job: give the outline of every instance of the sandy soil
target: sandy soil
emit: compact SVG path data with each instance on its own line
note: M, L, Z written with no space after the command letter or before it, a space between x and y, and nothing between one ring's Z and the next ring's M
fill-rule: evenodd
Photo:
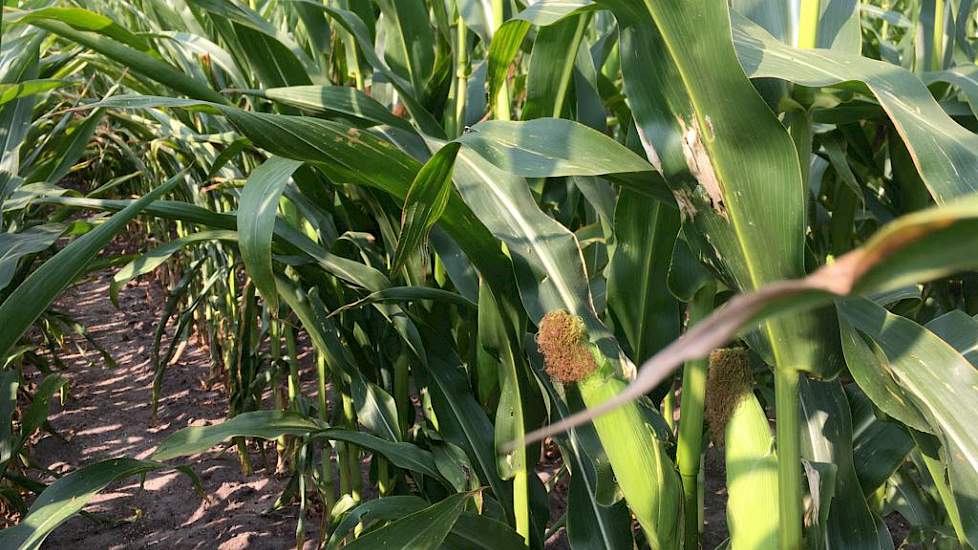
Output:
M108 276L69 289L57 306L84 324L97 342L108 350L119 366L107 368L98 353L91 351L62 356L69 368L64 374L70 381L70 399L62 406L54 404L49 418L54 428L68 439L67 443L48 435L35 446L34 455L43 466L62 473L93 462L123 456L147 458L162 439L182 427L220 422L224 417L226 398L219 389L207 390L202 383L209 371L209 356L191 340L177 364L171 366L163 383L157 422L151 420L152 367L149 353L163 295L156 285L143 282L121 291L119 311L108 300ZM44 548L140 549L145 548L217 549L273 549L295 547L296 506L275 513L265 514L286 483L264 472L260 458L255 460L256 474L244 477L234 451L213 451L187 460L201 479L210 502L201 500L186 477L172 471L149 475L141 490L137 478L121 481L95 497L89 509L108 521L104 524L77 515L57 530L47 541ZM315 519L308 522L307 540L315 539Z

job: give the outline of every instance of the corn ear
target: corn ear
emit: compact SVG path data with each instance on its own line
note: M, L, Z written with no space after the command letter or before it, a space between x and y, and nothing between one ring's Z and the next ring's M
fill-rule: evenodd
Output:
M676 470L636 403L632 402L594 420L594 425L625 499L645 533L651 549L680 548L682 539L681 534L682 514L680 481ZM627 384L621 379L598 372L577 385L587 407L594 407L620 393Z
M630 402L604 415L597 417L593 422L625 500L644 531L650 547L655 550L681 548L682 505L680 480L676 468L664 451L659 440L648 425L637 402ZM537 343L544 357L547 371L553 378L565 384L576 383L585 404L591 409L616 396L627 386L626 382L616 377L614 368L605 362L604 357L588 340L583 320L567 311L555 310L547 314L540 322Z
M744 350L718 350L711 355L707 395L707 413L715 440L724 439L728 497L727 506L727 522L730 535L730 547L735 550L746 550L778 547L780 519L778 500L778 468L774 442L766 414L752 390L753 383Z

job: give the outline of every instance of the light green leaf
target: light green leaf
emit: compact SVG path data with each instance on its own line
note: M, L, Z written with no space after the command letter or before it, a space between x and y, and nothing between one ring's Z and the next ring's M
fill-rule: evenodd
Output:
M242 192L237 217L237 222L240 239L239 245L243 262L256 287L273 312L277 312L279 303L272 263L272 254L271 247L279 202L282 192L294 173L303 163L299 161L278 157L271 157L251 173Z
M653 170L652 166L619 143L597 131L574 121L556 118L539 118L523 122L489 120L476 125L456 140L476 152L498 168L513 175L526 177L592 176L621 173L644 172Z
M252 93L279 103L301 109L325 117L343 117L369 126L383 124L401 128L410 131L414 131L408 121L396 116L376 100L355 88L336 86L294 86L281 88L271 88L263 90L241 90L245 93Z
M77 83L65 80L49 79L34 79L19 82L15 84L0 84L0 105L15 100L55 89L67 87L77 86Z
M401 229L391 267L391 273L399 271L409 257L421 247L432 227L444 213L453 190L451 179L456 157L461 145L457 143L448 143L429 159L417 174L408 191L402 212Z

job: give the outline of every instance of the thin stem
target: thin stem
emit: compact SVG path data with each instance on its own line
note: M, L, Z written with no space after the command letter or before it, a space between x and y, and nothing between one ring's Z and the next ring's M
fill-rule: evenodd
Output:
M336 500L335 489L336 491L334 472L334 467L332 457L332 446L327 439L324 443L322 451L322 474L324 482L325 503L326 509L324 515L324 519L329 517ZM326 367L325 354L316 352L316 367L319 380L319 408L319 418L325 422L329 419L326 408L326 400L325 389L328 384L328 373Z
M463 17L459 15L457 23L456 66L455 116L453 129L456 135L460 135L464 131L467 96L468 72L468 35L466 26Z
M359 502L361 493L362 483L359 460L359 450L357 446L347 443L346 448L347 461L346 465L348 470L349 493L355 502ZM351 430L355 430L356 426L356 415L353 404L353 400L347 392L344 392L342 396L343 414L346 427Z
M800 0L800 15L798 41L797 47L807 49L816 48L818 41L818 22L820 14L820 4L819 0Z
M800 436L799 372L790 367L779 364L775 369L776 427L776 435L778 458L778 479L781 522L781 536L780 547L784 550L799 550L803 547L802 524L802 498Z
M792 340L792 335L783 334L776 324L769 323L767 329L775 360L776 441L778 456L778 489L781 526L780 533L780 547L784 550L800 550L803 546L803 523L801 461L799 374L794 365L789 363L784 345ZM804 185L807 190L808 170L812 144L812 124L809 112L794 114L792 121L792 138L797 148ZM801 17L799 29L798 48L817 48L819 16L821 12L819 0L801 0ZM807 109L814 95L814 90L795 87L796 96L803 99L802 103Z
M410 376L410 361L407 353L403 353L395 360L394 367L394 397L398 418L398 423L402 438L406 433L411 422L413 409L410 400L409 390Z
M286 359L289 365L288 396L290 407L293 410L298 411L298 403L297 398L300 392L299 385L299 369L297 357L297 347L294 332L292 327L286 326L284 331L285 335L287 355ZM325 420L325 390L320 394L321 418ZM321 387L325 385L325 374L317 372L318 377L318 381Z
M280 384L281 368L281 352L282 344L281 331L282 323L276 319L269 319L269 348L272 360L273 370L273 382L271 385L275 402L275 408L278 410L289 410L289 405L284 395ZM286 465L285 456L287 452L288 442L288 436L282 435L276 440L277 464L277 471L285 471Z
M945 4L944 0L935 0L934 22L933 31L931 70L936 71L943 69L943 54L944 34L945 12Z
M701 471L704 412L708 360L704 358L687 362L684 367L680 405L680 420L677 447L677 461L682 483L684 499L685 537L685 548L699 548L699 535L702 519L699 510L699 480ZM707 316L713 309L715 293L715 285L711 282L699 290L694 296L688 307L688 319L687 330Z
M511 120L510 101L508 84L504 81L499 89L495 98L493 111L494 117L498 120ZM494 29L497 30L502 25L505 15L504 9L506 0L492 0L492 9Z

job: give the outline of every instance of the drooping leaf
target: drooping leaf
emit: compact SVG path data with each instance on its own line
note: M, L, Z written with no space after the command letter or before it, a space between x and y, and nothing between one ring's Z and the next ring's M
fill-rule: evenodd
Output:
M221 423L207 426L194 426L182 429L168 437L154 450L153 459L162 461L201 453L223 442L236 437L255 437L265 439L274 439L282 435L291 435L340 440L370 449L387 457L394 465L439 479L441 476L434 464L431 454L411 443L388 441L366 433L327 427L320 421L297 413L277 410L263 410L243 413Z
M10 282L13 277L19 261L24 257L44 250L51 246L62 234L65 228L59 224L45 224L29 228L19 233L10 232L0 233L0 290L4 289Z
M39 18L30 20L31 24L91 49L122 65L193 98L221 103L225 103L225 99L206 84L183 73L166 63L153 56L113 39L110 35L104 34L106 27L95 30L82 30L74 27L55 18Z
M15 84L0 84L0 106L14 100L60 88L75 86L76 83L64 80L50 79L33 79L19 82Z
M293 86L281 88L272 88L261 90L244 90L248 93L252 93L279 103L298 108L325 117L343 117L355 121L359 121L368 126L380 124L386 124L413 132L408 121L396 116L373 98L354 88L335 86Z
M802 279L772 283L754 292L737 296L643 364L636 379L619 395L598 407L581 412L527 435L527 440L532 441L568 429L644 395L655 387L685 361L705 357L712 350L723 345L751 324L786 313L808 310L829 304L838 296L856 296L900 288L912 282L926 281L976 267L978 246L966 237L978 229L978 197L966 197L946 205L903 216L878 232L864 245Z
M925 85L913 74L897 66L847 53L823 50L802 50L791 48L775 40L762 29L737 14L733 14L733 34L738 56L747 73L754 78L780 78L808 86L832 86L854 82L862 82L876 98L897 129L911 153L913 161L934 198L939 204L978 190L978 137L953 121L932 97Z

